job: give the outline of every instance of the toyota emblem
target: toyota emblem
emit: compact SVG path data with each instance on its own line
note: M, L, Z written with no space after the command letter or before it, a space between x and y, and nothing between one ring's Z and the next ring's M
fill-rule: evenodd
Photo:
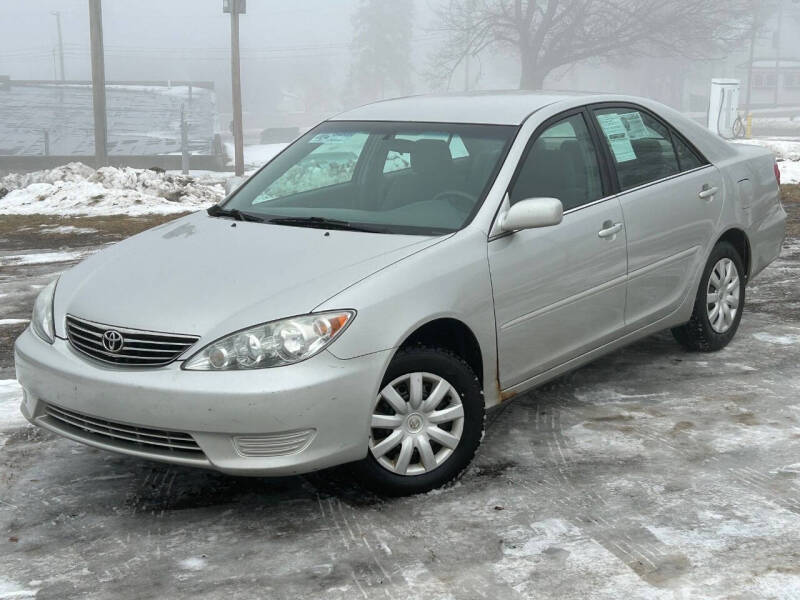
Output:
M115 330L108 330L103 334L102 341L103 346L108 352L117 353L122 349L124 343L124 339L121 333Z

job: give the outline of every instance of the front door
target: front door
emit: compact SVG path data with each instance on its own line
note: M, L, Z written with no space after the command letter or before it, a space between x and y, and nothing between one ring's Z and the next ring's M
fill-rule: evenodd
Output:
M557 226L519 231L490 240L488 251L496 315L500 382L501 388L506 389L618 337L623 329L627 270L626 237L621 206L617 198L607 198L608 184L602 175L596 138L587 125L587 115L581 111L550 122L534 134L509 191L510 203L534 197L554 197L561 200L565 211L563 222Z

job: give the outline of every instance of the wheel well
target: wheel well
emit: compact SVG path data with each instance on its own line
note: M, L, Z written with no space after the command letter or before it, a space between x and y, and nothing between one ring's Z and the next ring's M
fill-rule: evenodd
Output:
M745 232L739 229L730 229L723 234L719 240L720 241L726 241L732 244L741 257L745 267L746 275L749 278L751 266L751 253L749 241Z
M404 348L412 345L421 344L427 346L444 348L453 352L465 360L473 370L479 381L483 386L483 363L481 349L475 336L468 326L459 320L448 318L443 318L426 323L410 334L400 347Z

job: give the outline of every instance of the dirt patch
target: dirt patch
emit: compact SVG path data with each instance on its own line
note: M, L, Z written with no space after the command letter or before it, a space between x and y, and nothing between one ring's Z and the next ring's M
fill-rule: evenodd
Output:
M751 412L746 412L735 416L734 420L739 423L748 426L754 426L759 424L759 422L755 415Z
M125 215L68 217L44 215L4 215L0 221L0 248L7 250L53 249L66 246L71 247L79 247L121 240L161 224L171 221L188 213L183 214L153 215L130 217Z
M792 237L800 237L800 185L794 184L781 186L782 198L783 205L788 215L787 222L787 236Z
M679 434L690 429L694 428L694 423L687 421L681 421L676 423L672 429L671 428L670 434L675 435Z

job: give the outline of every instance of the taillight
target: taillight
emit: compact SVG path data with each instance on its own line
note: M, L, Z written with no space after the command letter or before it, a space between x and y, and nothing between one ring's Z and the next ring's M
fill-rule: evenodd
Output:
M778 163L776 162L775 161L774 168L774 172L778 185L782 184L781 183L781 174Z

